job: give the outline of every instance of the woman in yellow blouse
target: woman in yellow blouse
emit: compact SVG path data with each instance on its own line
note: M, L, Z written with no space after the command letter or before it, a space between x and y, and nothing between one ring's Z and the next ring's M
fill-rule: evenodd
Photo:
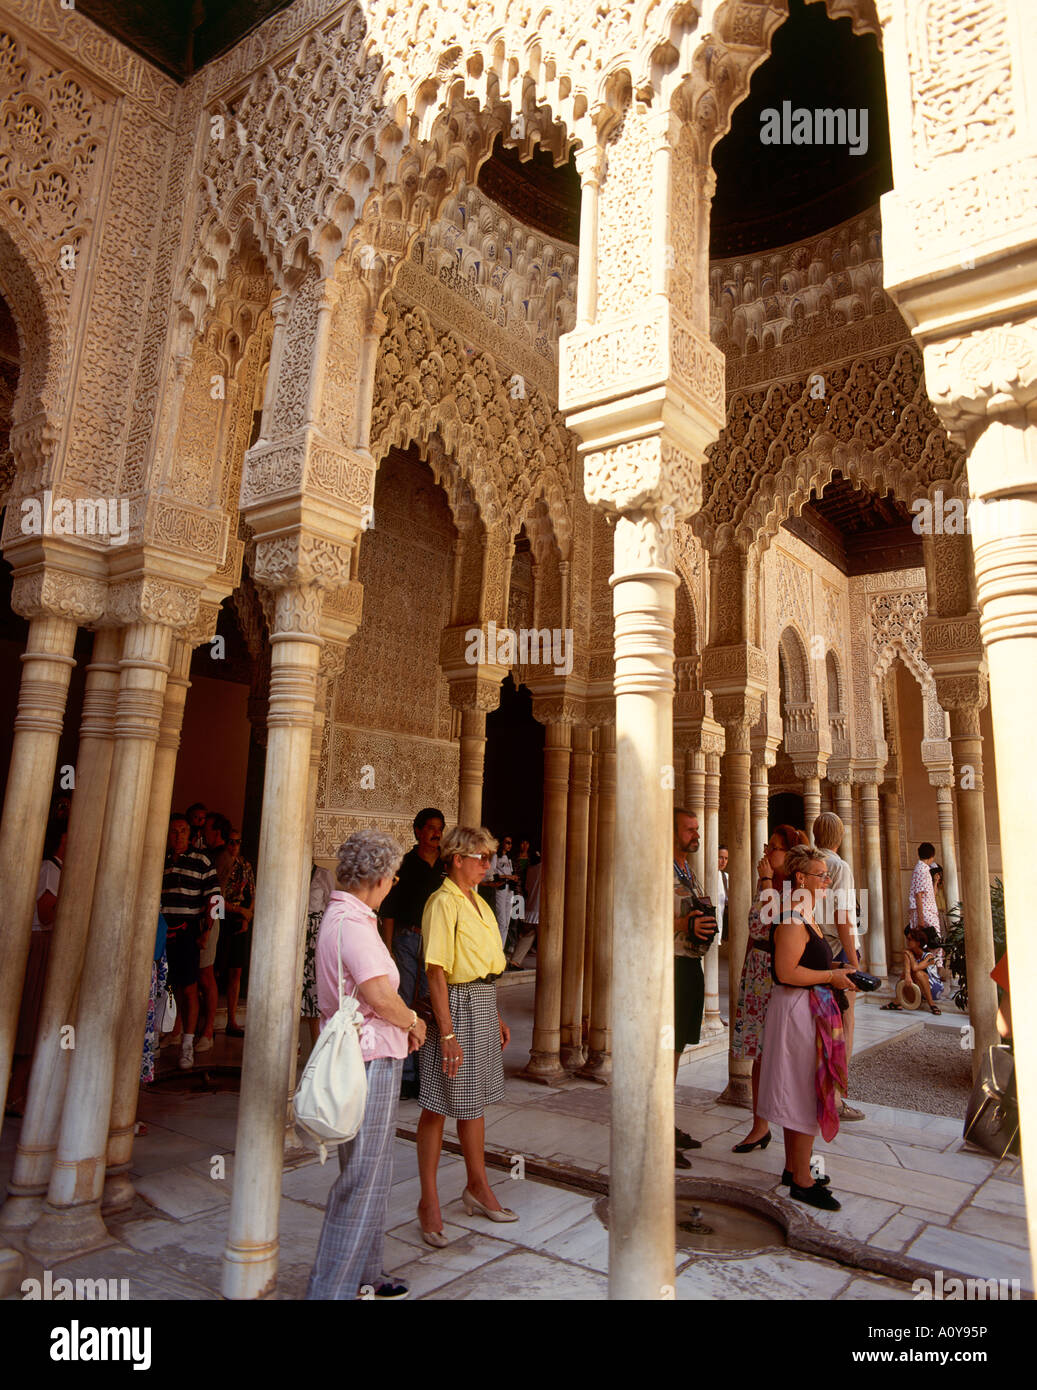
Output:
M516 1213L501 1207L487 1180L484 1151L484 1111L504 1098L502 1051L511 1036L497 1009L495 982L505 968L500 932L492 909L476 890L485 875L497 842L485 828L454 827L443 837L440 853L447 872L441 887L427 899L422 920L424 955L433 1019L419 1057L421 1115L418 1127L417 1144L421 1194L418 1212L424 1242L435 1247L447 1246L437 1190L437 1171L446 1116L456 1119L468 1180L462 1199L467 1213L478 1212L496 1222L516 1221Z

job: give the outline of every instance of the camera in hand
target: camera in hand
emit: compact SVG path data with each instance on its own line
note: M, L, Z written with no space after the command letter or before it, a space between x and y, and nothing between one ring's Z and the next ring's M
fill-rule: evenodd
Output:
M873 992L880 987L881 981L876 977L860 970L848 971L846 975L859 991L866 992Z
M717 909L708 897L702 897L691 895L690 900L691 905L688 911L702 914L706 917L714 919L714 925L707 929L710 934L710 940L717 934L719 928L715 921ZM689 933L694 929L695 923L691 922L689 926Z

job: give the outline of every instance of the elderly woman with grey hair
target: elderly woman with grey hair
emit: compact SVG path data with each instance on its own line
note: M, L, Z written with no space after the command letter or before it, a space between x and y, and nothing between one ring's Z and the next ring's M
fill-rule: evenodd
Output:
M392 885L403 854L393 837L381 831L356 831L339 847L336 877L340 888L332 893L321 924L316 953L317 994L322 1028L339 1007L338 976L341 963L344 994L356 992L363 1021L361 1042L367 1073L368 1092L363 1124L353 1140L338 1147L340 1175L329 1195L316 1258L307 1291L307 1299L406 1298L407 1285L382 1273L386 1210L392 1179L392 1156L403 1059L425 1041L425 1025L400 996L398 968L378 933L376 912Z

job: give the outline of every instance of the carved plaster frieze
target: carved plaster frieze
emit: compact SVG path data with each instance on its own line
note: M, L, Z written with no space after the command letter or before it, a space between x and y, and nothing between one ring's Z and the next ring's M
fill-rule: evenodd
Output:
M720 716L716 711L717 696L745 693L752 695L757 706L754 723L760 714L760 699L766 691L769 683L769 671L766 653L748 642L725 646L707 646L702 653L702 683L713 692L714 714L719 721Z
M924 617L921 622L921 633L923 649L929 666L936 670L950 662L965 661L972 665L983 658L983 644L981 638L979 614L974 612L958 617Z
M226 559L230 520L227 516L209 511L194 510L169 499L158 496L147 502L142 532L150 541L163 547L209 560L218 568ZM131 535L134 509L131 505Z

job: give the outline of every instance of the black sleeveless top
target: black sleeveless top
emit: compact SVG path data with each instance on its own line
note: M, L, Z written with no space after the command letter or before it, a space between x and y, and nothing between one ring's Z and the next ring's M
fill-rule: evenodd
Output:
M834 969L834 961L830 946L823 936L817 935L797 912L792 911L789 919L807 927L808 941L797 964L810 970L825 971ZM777 978L775 962L775 941L776 923L770 929L771 972L773 981L778 984L784 983ZM810 988L813 986L786 986L792 988Z

